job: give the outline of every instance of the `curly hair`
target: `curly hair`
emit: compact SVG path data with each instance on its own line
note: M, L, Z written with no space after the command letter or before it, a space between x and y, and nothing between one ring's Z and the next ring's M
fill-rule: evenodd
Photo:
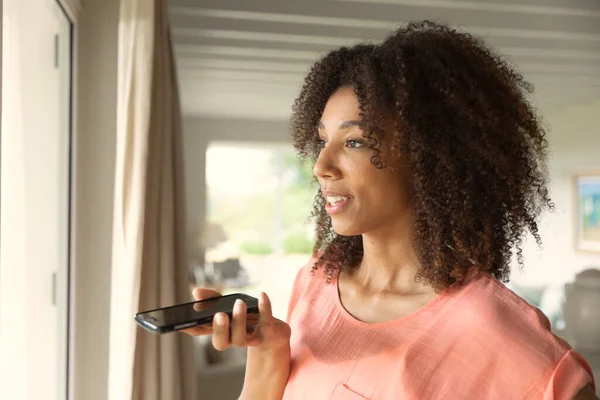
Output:
M314 64L293 107L292 136L296 150L304 160L317 161L320 149L317 127L328 98L341 87L352 87L359 101L361 126L368 145L373 151L371 162L375 168L384 168L401 160L410 166L413 195L414 234L420 265L416 279L440 291L454 283L464 281L468 270L475 267L504 282L508 281L512 256L516 256L519 267L523 265L522 243L528 230L539 244L538 221L542 210L554 208L547 189L546 155L548 146L545 129L528 98L534 89L514 68L479 39L439 23L425 21L410 24L394 32L379 44L362 44L333 51ZM342 269L349 271L361 264L363 253L362 236L340 236L334 232L323 195L317 192L312 216L316 219L315 268L324 267L329 278ZM389 157L381 157L384 145Z

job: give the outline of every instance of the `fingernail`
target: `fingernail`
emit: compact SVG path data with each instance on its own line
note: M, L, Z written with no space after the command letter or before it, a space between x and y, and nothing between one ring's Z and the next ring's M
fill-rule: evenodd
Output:
M215 318L216 322L216 324L220 326L224 326L225 324L225 318L223 314L216 314Z
M245 304L246 304L243 300L239 299L237 299L234 305L234 314L239 315L243 313L245 308Z

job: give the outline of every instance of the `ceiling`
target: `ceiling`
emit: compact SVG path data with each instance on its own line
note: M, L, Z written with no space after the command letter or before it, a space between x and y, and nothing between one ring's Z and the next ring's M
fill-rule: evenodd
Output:
M600 0L295 0L168 0L181 92L183 113L189 115L232 118L278 120L290 118L291 106L312 63L332 49L362 41L379 41L398 25L409 21L426 19L446 22L483 37L519 67L524 76L536 86L536 100L540 107L547 109L600 99Z

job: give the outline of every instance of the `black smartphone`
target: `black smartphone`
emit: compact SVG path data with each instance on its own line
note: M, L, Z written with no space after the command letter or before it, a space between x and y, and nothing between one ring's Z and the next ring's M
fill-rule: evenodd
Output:
M141 312L135 315L135 321L142 327L153 333L166 333L184 329L200 325L211 324L216 313L221 312L228 314L231 318L235 301L239 298L246 303L248 315L253 314L258 314L258 299L248 295L239 293L187 303Z

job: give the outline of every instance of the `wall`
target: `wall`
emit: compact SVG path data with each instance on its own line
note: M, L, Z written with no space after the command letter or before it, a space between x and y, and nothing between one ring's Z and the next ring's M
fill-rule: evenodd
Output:
M276 120L270 121L264 120L227 119L189 117L183 119L184 158L185 162L186 177L187 227L188 249L192 250L199 233L199 229L203 226L205 219L206 195L205 178L206 149L210 141L214 141L278 143L290 143L290 127L287 121Z
M600 254L587 253L576 251L574 246L576 201L573 192L573 174L578 171L600 170L600 135L598 119L600 114L600 100L562 109L548 111L545 117L550 128L549 137L550 145L549 168L551 183L551 194L556 206L556 212L545 214L540 232L543 242L543 250L539 252L531 239L525 254L525 273L514 272L513 281L533 284L548 283L557 283L572 279L573 275L586 267L594 265L600 269Z
M114 181L117 79L118 23L119 0L86 0L80 15L76 36L76 76L75 117L76 121L74 151L74 224L73 228L74 246L73 262L74 266L71 325L71 399L107 400L109 311L110 307L110 285L113 187Z

